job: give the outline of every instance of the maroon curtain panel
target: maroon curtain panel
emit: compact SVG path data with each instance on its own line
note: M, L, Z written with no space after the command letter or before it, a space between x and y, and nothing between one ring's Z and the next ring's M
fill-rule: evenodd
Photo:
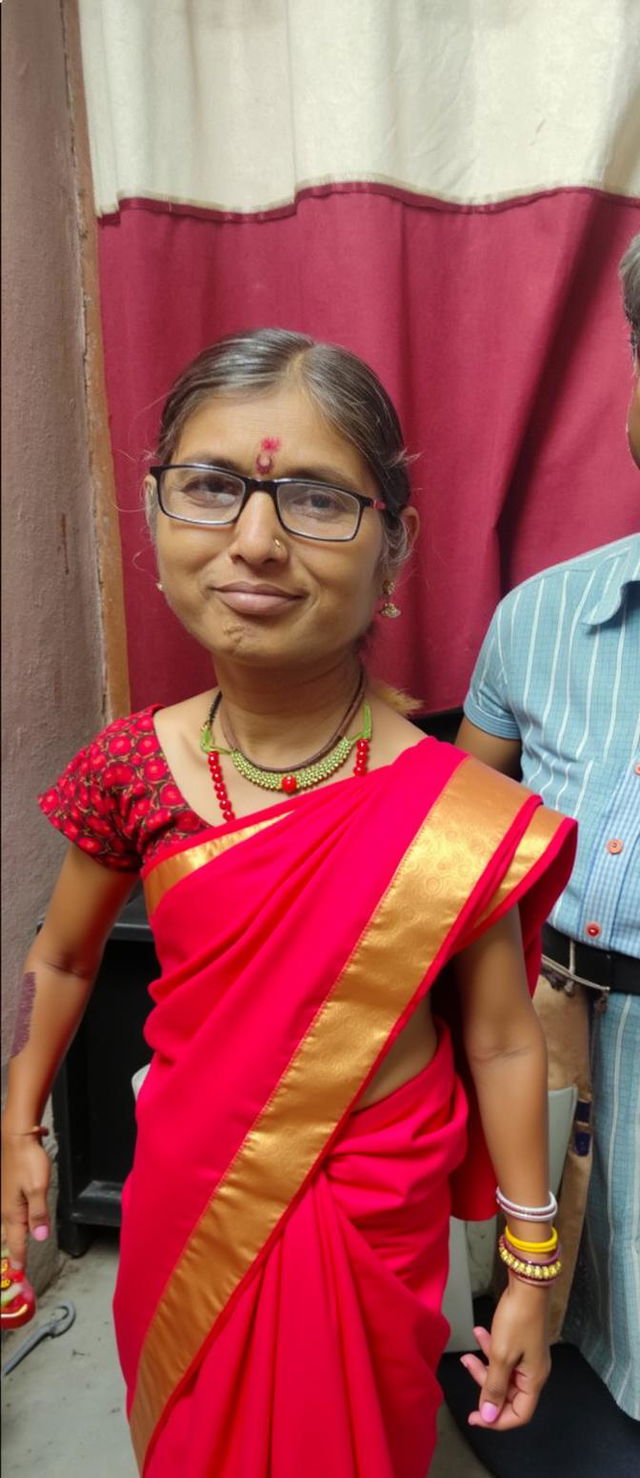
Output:
M204 346L234 330L278 325L346 345L374 366L398 406L412 463L413 496L422 521L418 549L397 590L402 619L377 623L372 662L378 674L413 693L430 712L460 704L482 638L496 603L509 588L544 567L626 534L640 524L640 485L626 446L625 415L633 378L617 273L618 262L640 222L640 204L624 185L624 158L612 186L580 182L589 171L582 156L571 166L572 135L557 118L553 159L534 165L526 153L514 160L509 145L513 100L495 101L494 146L480 161L497 198L487 199L467 176L475 149L473 130L442 135L433 119L414 122L405 174L427 167L430 147L461 182L462 200L403 183L396 160L359 178L339 178L340 162L352 138L338 136L339 112L318 111L316 129L302 116L300 149L324 151L336 177L294 182L290 198L280 202L269 172L278 165L277 138L267 158L260 157L261 97L247 58L229 60L223 86L226 104L234 65L249 67L250 85L236 79L239 139L208 115L220 93L204 85L191 51L176 53L176 92L190 97L190 121L167 133L167 58L141 57L151 99L129 125L147 141L127 172L113 143L119 117L112 93L105 103L104 77L119 65L116 40L107 45L84 15L83 42L99 225L100 281L108 398L121 525L131 687L134 706L178 700L210 684L210 662L181 631L155 587L155 564L142 512L142 479L155 440L161 403L178 371ZM227 65L214 7L176 7L215 66ZM223 183L193 183L193 160L209 128ZM416 55L417 74L434 77L444 35L435 27L432 46ZM389 40L364 37L359 63L366 72ZM253 38L271 79L281 60L261 34ZM593 137L629 126L627 109L622 122L593 119ZM306 85L322 94L327 74L312 68ZM537 169L545 188L516 190L512 176L529 185ZM398 56L386 62L389 87L398 76ZM137 0L120 17L126 28L140 10ZM146 34L140 12L130 51ZM304 0L298 2L313 24L324 23ZM257 158L246 155L249 122ZM396 135L404 114L396 98ZM265 132L277 126L267 109ZM250 28L252 7L240 7ZM342 96L355 107L346 81Z

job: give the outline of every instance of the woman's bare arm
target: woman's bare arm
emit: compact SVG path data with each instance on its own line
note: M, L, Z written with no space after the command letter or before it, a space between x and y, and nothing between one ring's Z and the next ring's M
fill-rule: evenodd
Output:
M547 1062L544 1035L530 999L525 970L518 910L513 909L453 961L462 1006L465 1051L477 1093L486 1141L501 1186L507 1198L521 1205L544 1205L548 1198ZM529 1224L529 1230L521 1235L536 1237L535 1224Z
M458 747L487 765L515 779L520 779L521 771L520 767L521 745L519 739L506 739L491 734L481 729L466 718L463 718L455 742Z
M548 1202L547 1062L544 1037L529 997L523 956L518 909L512 910L453 962L462 1004L465 1048L477 1095L485 1137L499 1183L508 1199L525 1206L542 1206ZM471 1422L505 1430L530 1420L549 1369L547 1333L547 1288L526 1285L511 1276L496 1310L490 1335L482 1331L478 1337L489 1364L469 1355L464 1362L480 1388L479 1410L472 1415ZM550 1230L547 1223L517 1221L511 1230L532 1243L545 1240Z
M81 1020L92 989L108 934L136 879L130 874L117 873L102 866L71 844L64 862L42 928L27 955L20 992L17 1024L8 1076L8 1092L2 1125L3 1147L3 1218L10 1255L19 1266L23 1262L27 1230L47 1227L46 1192L50 1163L37 1138L27 1132L39 1123L56 1073Z

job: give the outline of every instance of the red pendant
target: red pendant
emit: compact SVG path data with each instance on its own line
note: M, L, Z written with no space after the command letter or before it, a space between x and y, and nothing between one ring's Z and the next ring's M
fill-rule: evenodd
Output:
M281 789L287 794L294 794L298 787L297 778L293 775L285 775L281 781Z

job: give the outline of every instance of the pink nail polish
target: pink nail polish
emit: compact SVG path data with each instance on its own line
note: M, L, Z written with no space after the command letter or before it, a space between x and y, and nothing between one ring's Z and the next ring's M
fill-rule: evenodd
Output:
M480 1408L480 1414L483 1420L490 1423L496 1420L500 1409L494 1404L485 1401Z
M35 1240L41 1242L47 1239L49 1234L48 1226L44 1225L39 1225L34 1229L33 1234Z

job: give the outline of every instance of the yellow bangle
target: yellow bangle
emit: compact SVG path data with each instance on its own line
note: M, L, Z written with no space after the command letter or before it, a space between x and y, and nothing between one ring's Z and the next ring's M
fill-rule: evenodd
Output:
M553 1228L550 1236L547 1240L540 1242L534 1242L518 1238L507 1226L505 1234L508 1240L509 1244L519 1251L531 1254L541 1254L554 1252L558 1245L558 1236L557 1229Z

